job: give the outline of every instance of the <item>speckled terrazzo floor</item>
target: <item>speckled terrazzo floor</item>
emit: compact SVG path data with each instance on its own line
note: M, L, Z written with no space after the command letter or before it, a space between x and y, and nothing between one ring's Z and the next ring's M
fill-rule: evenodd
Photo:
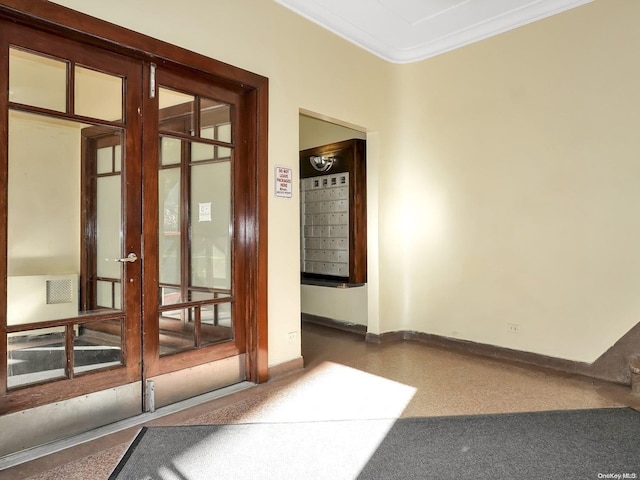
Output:
M507 362L462 354L409 342L378 345L367 344L358 336L314 325L304 325L302 337L302 348L306 370L154 421L147 425L163 425L302 421L498 413L625 406L640 408L640 399L631 395L628 387L567 375ZM135 427L0 472L0 479L65 480L106 479L140 428Z

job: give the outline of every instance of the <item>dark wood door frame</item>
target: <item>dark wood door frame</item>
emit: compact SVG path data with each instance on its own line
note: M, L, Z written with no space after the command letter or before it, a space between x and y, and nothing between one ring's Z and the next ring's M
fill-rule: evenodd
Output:
M251 269L251 258L246 253L247 242L246 235L239 235L238 232L246 232L245 225L252 214L246 207L244 193L251 191L249 178L244 175L246 152L238 153L229 162L231 166L233 226L233 285L231 289L233 299L234 339L206 348L198 348L175 355L160 356L159 345L155 340L159 337L158 322L149 322L143 335L149 339L145 344L144 364L145 368L145 378L172 372L194 365L203 364L248 352L245 332L251 329L251 325L245 322L237 323L239 319L249 319L248 309L250 301L242 300L251 298L244 276L245 268ZM195 95L197 104L199 96L210 97L232 106L231 111L240 110L234 117L233 126L244 116L252 116L240 105L241 89L219 89L211 82L204 81L194 75L177 68L157 67L155 74L157 89L166 88ZM183 294L187 293L190 284L190 255L187 248L189 244L189 223L188 206L190 202L189 192L189 157L183 146L182 167L185 173L181 178L181 224L179 228L182 238L181 271ZM144 229L144 240L145 278L155 278L158 274L155 267L159 264L158 231L158 215L149 218ZM157 96L153 98L145 98L148 123L159 126L158 131L145 136L146 162L158 158L158 136L171 134L173 129L165 125L161 128L160 111L157 105L159 100ZM145 209L158 212L157 199L158 165L154 164L143 173L145 190L149 192L145 197L150 203L145 203ZM158 288L145 295L143 309L154 319L159 317ZM250 125L233 128L232 149L236 150L254 134ZM200 131L200 108L194 108L194 118L196 125L189 125L186 130ZM181 134L183 141L198 140L198 135ZM186 295L181 299L186 302Z
M267 266L268 116L268 79L264 77L118 26L43 0L0 0L0 19L33 28L89 46L120 54L147 64L153 63L186 71L192 70L196 75L208 77L239 93L238 109L252 115L239 115L238 129L246 132L245 139L237 145L237 155L244 159L243 181L248 188L235 215L243 215L236 225L238 235L245 254L235 260L244 275L243 280L247 286L247 295L244 301L246 336L247 380L258 383L268 380ZM24 409L27 405L4 402L3 414ZM44 395L33 399L29 407L51 402ZM5 256L7 251L6 238L0 238L0 250ZM0 77L0 88L7 89L7 79ZM0 309L5 310L6 300L3 296L0 300ZM149 71L145 68L143 81L148 83ZM4 322L0 322L0 334L6 333ZM91 391L78 391L73 394L82 395ZM0 134L7 135L7 131L0 127ZM6 208L6 204L0 200L0 207Z
M119 335L140 338L140 281L127 285L125 312L95 312L91 315L62 319L64 331L64 379L8 389L7 371L9 347L4 335L42 328L55 327L58 320L48 320L25 325L7 325L6 318L0 319L0 333L2 337L0 348L0 414L13 412L135 382L140 378L142 369L139 359L141 354L141 345L139 341L126 342L122 351L123 365L118 368L111 368L77 375L74 367L73 324L117 321L126 319L127 327L119 326ZM142 119L138 114L141 87L141 61L97 48L88 49L78 42L64 37L3 20L0 14L0 49L4 52L1 60L0 91L5 92L0 98L0 110L5 118L0 123L0 135L4 140L8 137L8 110L39 113L38 107L9 103L7 92L8 50L12 44L32 49L55 58L67 58L91 68L103 68L107 71L119 72L127 78L124 94L124 115L128 120L124 122L103 121L98 123L126 133L127 141L126 151L132 158L141 158ZM0 237L0 291L6 292L8 239L7 225L8 217L8 189L4 188L0 203L2 230ZM123 222L123 237L132 251L140 251L141 230L139 221ZM141 218L140 187L125 193L126 214L135 219ZM68 81L65 89L68 103L66 112L56 112L55 117L77 121L83 119L74 113L72 95L73 75L68 73ZM3 142L3 148L0 152L0 182L3 186L8 184L8 142ZM134 185L140 185L140 162L128 162L123 175ZM132 277L140 278L140 265L131 264L127 270ZM4 316L7 308L6 293L0 295L0 312Z
M98 308L96 301L96 290L99 279L97 272L97 189L98 181L97 158L97 149L103 147L120 147L122 140L121 135L116 135L113 129L101 127L87 127L82 130L81 163L81 231L85 241L81 242L80 302L83 311L94 310ZM112 284L112 302L115 297L115 285ZM116 175L123 175L120 170ZM116 279L108 279L113 282Z

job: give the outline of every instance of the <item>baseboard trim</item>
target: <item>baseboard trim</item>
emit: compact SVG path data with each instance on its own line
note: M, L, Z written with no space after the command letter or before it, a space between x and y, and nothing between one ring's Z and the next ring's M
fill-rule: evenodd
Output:
M365 341L368 343L378 344L382 344L403 341L408 340L407 335L408 332L402 331L395 331L393 332L387 332L380 334L375 334L368 332L365 337Z
M302 322L310 323L328 327L360 335L363 337L367 335L367 326L353 323L340 321L326 317L303 313L301 315Z
M304 360L302 356L300 357L268 368L268 374L270 381L287 375L301 371L304 369Z
M603 374L592 364L556 358L534 353L521 351L485 344L413 331L396 331L379 334L366 333L365 342L376 344L382 344L401 341L413 341L430 346L443 348L457 352L525 364L570 374L585 376L622 384L628 384L625 378L612 379L610 375Z

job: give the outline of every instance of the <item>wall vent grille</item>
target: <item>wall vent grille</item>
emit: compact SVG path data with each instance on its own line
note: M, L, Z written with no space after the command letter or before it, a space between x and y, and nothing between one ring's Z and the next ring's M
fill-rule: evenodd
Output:
M54 280L46 280L46 304L58 304L73 303L73 283L71 279L58 279Z

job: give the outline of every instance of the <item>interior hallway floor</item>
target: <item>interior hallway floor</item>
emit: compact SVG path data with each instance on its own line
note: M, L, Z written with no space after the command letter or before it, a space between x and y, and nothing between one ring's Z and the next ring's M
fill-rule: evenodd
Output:
M246 423L266 421L297 421L366 418L387 418L498 413L625 406L640 409L640 397L631 395L629 387L504 361L475 356L412 342L398 342L379 345L365 343L361 336L316 325L304 324L302 331L302 351L305 361L305 369L231 395L157 419L147 425L170 425L224 423ZM56 480L106 479L139 430L137 426L1 471L0 479Z

